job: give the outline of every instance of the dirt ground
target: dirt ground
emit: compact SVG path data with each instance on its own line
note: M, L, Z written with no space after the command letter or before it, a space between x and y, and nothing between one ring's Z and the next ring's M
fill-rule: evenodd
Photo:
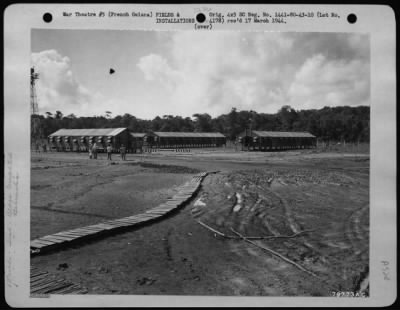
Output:
M61 276L88 289L90 294L117 294L255 296L331 296L332 291L358 291L368 277L369 255L369 154L317 152L313 150L282 152L234 152L202 149L188 153L160 152L152 154L128 154L127 161L123 162L115 155L111 164L102 153L98 160L88 160L86 154L52 153L32 153L31 190L31 239L44 235L112 219L141 213L160 204L176 192L175 188L200 171L218 171L206 177L197 196L177 213L150 225L123 233L49 254L36 256L31 259L32 265ZM252 239L252 244L239 238L236 233L248 237L267 237L267 239ZM260 247L270 249L290 260L292 264Z

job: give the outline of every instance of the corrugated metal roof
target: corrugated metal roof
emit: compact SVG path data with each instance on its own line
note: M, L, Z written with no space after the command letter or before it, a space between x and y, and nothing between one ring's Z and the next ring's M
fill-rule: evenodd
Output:
M300 138L305 137L314 138L316 137L308 132L289 132L269 131L254 131L253 129L252 133L257 136L262 137L298 137Z
M182 137L193 138L197 137L212 138L224 138L226 137L222 134L217 132L208 133L200 132L154 132L154 134L160 137L172 137L170 138L177 137Z
M49 135L49 137L54 136L115 136L119 134L123 131L127 129L128 128L99 128L95 129L61 129Z
M138 133L130 132L130 135L136 138L142 138L147 134L145 133Z

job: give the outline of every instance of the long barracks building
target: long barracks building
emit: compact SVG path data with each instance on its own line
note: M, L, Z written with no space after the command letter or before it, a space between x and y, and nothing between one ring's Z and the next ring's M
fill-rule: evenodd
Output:
M49 135L48 140L51 150L56 151L73 151L78 152L83 151L87 151L90 145L96 143L97 149L101 152L105 150L109 143L112 147L114 152L118 152L121 144L125 145L128 152L134 153L148 149L158 149L162 148L169 149L215 147L220 147L226 144L226 137L220 133L181 132L157 132L137 133L131 132L126 128L101 128L99 129L61 129Z
M215 147L220 147L226 145L226 138L223 134L216 132L209 133L201 132L149 132L145 137L144 145L148 148L192 148Z
M51 150L58 151L73 151L78 152L83 151L87 151L90 144L96 143L97 149L101 152L105 150L108 144L112 145L113 151L118 151L121 145L124 144L129 149L131 149L132 145L131 137L127 128L101 128L97 129L61 129L49 135L48 140Z
M314 148L316 147L316 137L308 132L290 132L268 131L263 131L247 130L238 136L238 141L242 146L242 150L256 150L260 151L277 150L297 149Z

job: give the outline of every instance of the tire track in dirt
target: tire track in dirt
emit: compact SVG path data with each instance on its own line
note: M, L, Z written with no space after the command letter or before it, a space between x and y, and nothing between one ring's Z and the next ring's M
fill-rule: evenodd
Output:
M270 235L272 236L284 233L273 227L275 226L279 227L283 225L276 223L278 222L282 223L279 212L271 212L271 209L278 204L278 202L259 193L260 188L264 191L269 184L270 176L265 180L259 177L254 180L254 181L246 175L241 175L241 178L232 178L230 181L237 193L243 198L242 202L243 210L241 214L236 214L236 221L238 224L238 229L243 232L249 234L252 232L264 235Z
M346 224L346 229L345 233L348 240L354 249L354 254L356 257L365 254L366 248L368 247L367 236L369 236L369 229L366 228L366 226L363 226L364 232L361 232L362 228L360 226L360 222L363 216L366 216L367 211L369 210L369 206L365 206L353 212L349 218Z
M288 216L284 214L280 207L282 198L271 195L271 191L264 191L264 195L259 194L258 189L262 186L258 185L263 181L259 180L255 185L246 181L247 186L243 186L241 182L225 176L220 177L220 181L215 177L211 181L203 183L203 192L202 197L206 197L210 200L206 204L212 206L207 210L216 216L215 224L219 227L229 231L232 226L247 234L252 232L264 235L274 236L284 234L289 234L288 225L285 220ZM226 198L217 189L221 184L225 184L230 193ZM299 228L293 229L295 223L290 213L292 228L295 232L301 231ZM196 212L196 216L208 214L203 212L202 214ZM281 228L287 226L284 230L275 228L275 226ZM270 198L265 196L265 192L269 193ZM274 212L270 213L273 208Z
M288 222L289 226L293 233L297 233L301 230L300 229L298 225L294 219L293 213L292 213L289 205L287 201L279 194L278 193L271 190L269 190L269 193L276 196L277 197L284 208L284 210L287 222Z
M246 214L244 219L239 227L239 231L245 231L246 227L252 224L254 217L257 216L260 221L261 225L266 229L266 235L276 236L280 234L278 230L274 228L272 224L269 219L267 198L255 192L257 198L253 204L246 204L245 211L246 209ZM256 216L256 210L259 210L259 212Z
M217 207L225 210L227 212L218 212L221 217L224 216L223 221L215 221L218 229L229 232L230 228L234 227L246 235L276 236L286 234L290 231L288 227L283 230L278 228L288 226L287 221L288 215L283 212L282 203L282 197L278 197L271 195L271 191L267 191L268 198L259 194L258 190L261 186L257 184L262 184L262 180L257 180L255 184L251 184L251 180L245 180L246 185L242 185L241 180L232 179L218 181L216 179L211 182L213 186L207 187L211 184L202 184L210 197L219 198L218 193L215 189L218 188L218 183L228 184L233 192L222 202L226 207L222 208L219 202ZM233 249L233 251L240 255L238 251L246 253L248 248L241 246ZM300 229L293 228L296 223L292 219L292 229L296 234ZM271 181L271 176L264 183L269 185ZM297 248L304 246L296 244ZM308 251L305 248L302 252ZM276 209L272 213L271 212L272 209ZM216 212L213 208L212 211Z
M306 237L301 236L295 240L289 240L285 241L287 246L291 247L296 250L297 253L301 253L298 257L296 255L292 257L293 260L308 265L308 268L313 269L316 262L320 260L322 264L327 264L328 262L323 253L323 252L318 249L317 245L311 243ZM268 189L268 192L279 200L281 206L283 207L285 216L285 220L291 230L294 234L299 233L301 229L298 224L287 200L280 194L272 189ZM291 256L289 251L287 255Z
M352 177L342 178L342 173L332 172L320 172L316 174L309 172L302 174L298 171L290 172L286 178L284 171L271 172L267 171L244 171L239 173L223 174L209 178L208 182L204 182L202 191L206 206L201 214L202 220L228 236L231 226L245 236L274 236L295 234L308 229L316 229L312 233L291 239L263 240L259 242L274 250L315 273L330 283L338 283L341 288L354 288L354 280L357 270L347 269L343 263L343 251L349 252L350 248L346 241L345 230L340 228L342 219L355 206L346 207L350 200L358 201L358 197L363 198L363 189L352 192L352 197L342 197L343 193L349 187L340 185L342 181L349 186L360 183ZM369 230L365 223L366 208L353 215L351 223L353 241L358 242L364 245L364 250L358 253L362 261L367 261L368 243L365 239L365 232ZM231 244L232 252L243 257L261 255L241 244ZM330 225L325 218L321 221L319 215L326 211L328 216L336 211L329 206L343 206L339 214L333 218L335 224ZM346 253L348 262L354 260Z

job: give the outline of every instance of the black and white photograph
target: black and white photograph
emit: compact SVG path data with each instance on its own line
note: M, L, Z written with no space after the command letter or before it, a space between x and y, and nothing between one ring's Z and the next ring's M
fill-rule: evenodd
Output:
M369 36L361 34L317 33L216 32L212 33L86 30L34 30L32 36L31 104L32 108L31 216L31 263L36 280L31 283L31 293L136 294L266 296L330 296L335 293L346 292L368 296L369 250L369 192L370 70ZM54 281L54 285L43 285L51 275L56 279L65 277L71 285Z
M372 89L373 57L371 51L374 41L368 31L266 31L110 29L31 27L29 36L28 67L23 70L29 82L29 131L28 162L29 202L26 211L29 258L29 296L34 299L49 296L93 296L296 297L324 297L369 299L374 293L371 259L371 212L374 199L370 192L377 183L371 172L373 135ZM389 260L380 259L381 272L389 278ZM8 152L4 160L11 162L15 156Z

